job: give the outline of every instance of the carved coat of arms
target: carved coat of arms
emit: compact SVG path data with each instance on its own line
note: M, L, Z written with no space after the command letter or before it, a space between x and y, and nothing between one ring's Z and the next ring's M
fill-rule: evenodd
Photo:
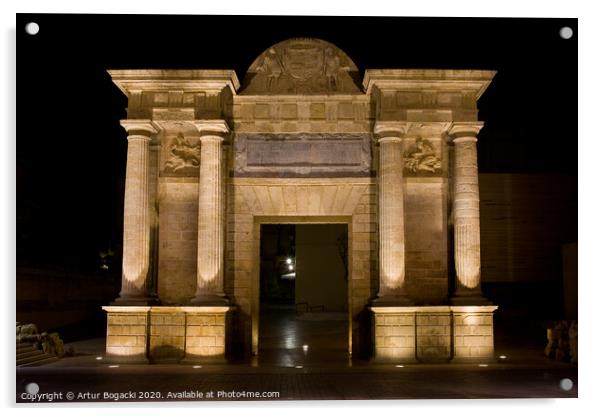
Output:
M323 50L310 44L297 44L283 50L283 65L287 73L292 77L298 81L304 82L315 76L319 75L323 66Z
M303 93L320 93L341 92L350 93L361 92L355 80L359 76L357 68L346 54L333 45L317 39L292 39L273 46L260 55L250 67L245 78L243 92L250 93L270 93L274 94Z

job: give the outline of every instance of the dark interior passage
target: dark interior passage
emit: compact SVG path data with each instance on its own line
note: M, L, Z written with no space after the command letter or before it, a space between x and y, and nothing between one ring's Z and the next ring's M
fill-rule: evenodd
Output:
M343 224L262 225L261 231L260 306L259 339L259 363L283 366L294 366L315 363L340 362L348 359L347 281L348 277L347 254L347 226Z

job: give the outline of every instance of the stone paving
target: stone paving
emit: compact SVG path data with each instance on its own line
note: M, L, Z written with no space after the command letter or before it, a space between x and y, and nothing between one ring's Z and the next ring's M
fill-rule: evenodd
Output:
M37 383L40 393L62 393L61 397L54 396L56 401L110 401L116 398L109 393L130 393L123 401L181 400L328 400L367 399L542 398L577 397L577 366L540 360L529 363L522 360L505 363L492 363L487 366L443 364L431 365L420 364L397 367L393 365L376 365L364 362L306 364L301 367L260 364L256 362L222 365L204 365L199 368L189 365L123 365L112 367L92 354L67 358L44 367L17 369L16 402L27 402L24 392L29 391L28 383ZM561 388L561 380L567 378L574 382L573 388L567 392ZM89 394L72 400L67 397L68 392ZM244 395L240 392L259 392L259 397ZM277 392L278 397L261 397L269 392ZM197 392L204 393L200 398Z

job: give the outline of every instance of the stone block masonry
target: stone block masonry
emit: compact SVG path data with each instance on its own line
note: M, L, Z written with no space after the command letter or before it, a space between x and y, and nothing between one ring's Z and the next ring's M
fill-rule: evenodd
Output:
M493 312L498 306L458 306L451 308L453 325L453 362L459 362L484 361L494 359Z
M233 307L209 306L166 306L146 307L124 306L107 306L102 308L107 312L107 340L106 349L107 359L112 362L135 363L187 362L203 363L226 362L226 353L227 331L230 311Z
M129 135L124 210L124 249L122 291L113 308L108 306L107 353L111 358L134 361L212 361L224 359L229 347L247 357L259 352L259 328L261 223L327 223L348 224L348 265L349 353L368 352L373 343L375 360L398 361L486 360L493 352L492 308L481 292L480 235L477 136L484 123L478 121L477 101L490 84L496 72L479 70L367 69L361 82L358 68L342 50L322 39L288 39L265 50L251 65L241 86L233 70L110 70L113 81L128 98L127 119L120 122ZM448 252L454 252L455 286L449 284ZM230 326L228 314L232 306L240 311ZM374 327L369 328L367 308L372 310Z
M450 360L455 363L470 362L488 362L494 358L493 322L493 313L497 307L493 306L374 306L370 308L373 314L373 324L374 362L410 363L417 362L446 362Z
M114 362L139 363L148 363L147 351L150 307L122 306L107 306L102 308L107 312L107 323L106 354L109 359Z
M371 307L374 314L374 341L375 361L382 362L411 363L416 362L416 317L415 308L411 307Z

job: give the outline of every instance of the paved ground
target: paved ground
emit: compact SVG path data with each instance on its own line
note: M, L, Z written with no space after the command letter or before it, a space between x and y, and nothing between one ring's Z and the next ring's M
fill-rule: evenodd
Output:
M192 396L197 400L225 400L229 397L220 397L220 392L278 392L277 400L323 399L404 399L457 398L538 398L577 397L577 369L570 366L557 366L545 369L525 366L491 365L487 368L447 365L417 365L400 368L393 367L370 366L339 368L274 368L243 366L205 366L196 369L189 366L169 365L108 367L101 364L96 367L46 367L21 369L17 373L17 402L29 401L22 395L29 383L37 383L40 393L63 393L56 401L69 401L67 393L100 393L99 396L80 397L79 401L112 400L105 393L119 393L134 392L135 396L127 396L126 401L165 400L176 400L187 396L169 397L167 393L202 392L204 397ZM565 377L575 381L573 389L567 392L561 389L560 383ZM236 400L265 400L265 398L240 396L229 398ZM207 392L213 392L213 396L207 397Z
M38 394L56 393L52 396L32 396L46 402L49 398L59 402L88 401L220 400L298 400L317 399L332 400L355 399L508 398L546 398L577 397L577 366L549 361L543 356L540 347L506 342L503 337L496 338L496 351L508 357L488 366L451 364L428 365L424 364L406 365L400 368L393 365L377 365L364 361L350 361L346 354L345 323L336 322L326 323L294 322L281 322L265 332L259 343L265 347L260 352L260 358L249 362L223 365L204 365L199 368L184 364L162 365L130 365L110 366L103 357L105 339L95 339L72 344L79 355L42 367L17 369L16 402L30 402L32 397L24 394L39 388ZM571 379L573 386L568 391L560 387L562 379ZM303 351L303 345L308 345L308 351Z

